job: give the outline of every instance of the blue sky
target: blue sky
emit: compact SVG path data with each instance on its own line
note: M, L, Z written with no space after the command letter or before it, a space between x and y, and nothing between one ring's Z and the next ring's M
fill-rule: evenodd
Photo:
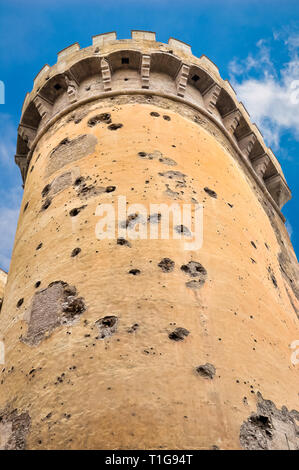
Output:
M19 170L14 163L17 124L26 92L32 90L33 78L45 63L55 64L57 52L74 42L78 42L82 48L90 45L92 35L115 30L119 39L130 37L130 29L140 29L156 31L158 41L167 42L170 35L191 44L194 55L205 54L218 65L222 78L230 79L240 99L245 105L279 160L293 194L293 198L283 210L295 250L299 253L298 218L299 189L297 182L299 174L299 98L297 104L290 99L292 81L299 80L299 0L238 0L195 0L138 0L116 0L112 1L94 0L18 0L0 0L0 78L6 85L5 104L0 107L0 268L8 269L22 192Z

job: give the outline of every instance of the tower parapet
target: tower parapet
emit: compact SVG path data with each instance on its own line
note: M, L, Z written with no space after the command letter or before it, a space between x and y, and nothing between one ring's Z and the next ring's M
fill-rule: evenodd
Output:
M51 67L45 65L35 78L33 90L26 96L19 128L16 161L20 168L24 182L32 154L40 137L63 115L80 106L93 100L127 94L132 95L154 96L168 99L188 106L191 119L196 120L198 112L204 117L207 127L215 126L242 166L244 170L261 190L264 197L280 215L285 220L279 209L292 197L279 163L271 150L267 147L257 126L251 122L248 112L238 100L234 91L228 81L222 79L216 66L204 55L199 58L192 55L190 46L174 38L170 38L167 45L156 41L156 36L154 32L132 30L132 39L117 40L115 32L107 33L94 36L92 45L82 50L77 42L59 52L57 64Z

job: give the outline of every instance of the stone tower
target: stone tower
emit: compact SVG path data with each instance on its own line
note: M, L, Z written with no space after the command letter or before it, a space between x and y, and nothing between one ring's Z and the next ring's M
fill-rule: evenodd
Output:
M297 262L280 210L291 194L279 164L227 81L222 79L217 68L206 56L194 57L189 45L170 37L168 44L156 42L154 32L133 31L131 40L117 40L114 32L95 36L91 46L81 50L77 43L60 52L55 66L45 65L35 78L33 89L25 98L19 127L16 159L24 182L24 193L0 322L0 339L5 343L5 363L0 376L0 447L7 449L294 449L299 447L296 423L298 416L298 365L291 360L293 341L298 339L298 291ZM203 246L195 251L184 250L182 240L113 238L100 240L95 235L99 204L116 204L118 196L125 196L128 204L203 204ZM159 213L143 220L138 212L129 213L121 225L133 233L137 224L149 227L160 224Z

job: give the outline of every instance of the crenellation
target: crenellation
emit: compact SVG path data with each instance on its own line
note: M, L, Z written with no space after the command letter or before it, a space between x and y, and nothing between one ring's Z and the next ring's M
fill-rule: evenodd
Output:
M143 40L148 41L156 41L156 32L137 30L131 30L131 36L133 41Z
M47 64L45 64L38 73L34 79L33 84L34 89L42 80L50 69L50 66Z
M192 54L191 47L191 46L180 40L170 37L168 41L169 48L170 47L172 47L178 50L183 52L185 54Z
M51 122L68 105L73 106L87 100L89 96L95 98L106 92L124 93L127 89L129 93L144 93L148 90L163 95L184 100L188 105L208 112L210 119L219 121L227 130L227 136L233 145L237 144L246 158L254 159L263 151L268 153L271 161L267 167L265 178L278 174L284 177L280 166L272 152L268 152L259 129L251 123L249 115L243 104L238 102L234 91L229 82L221 79L218 68L204 54L198 59L192 56L190 46L173 38L169 39L168 48L164 44L155 42L155 33L151 32L132 30L132 40L116 40L116 32L101 34L93 37L93 46L82 50L77 43L66 48L58 54L59 59L56 65L51 68L47 65L43 67L35 79L33 91L27 95L24 103L21 123L26 127L28 123L38 130L38 136L47 122ZM28 150L32 143L32 130L27 131L23 129L20 135L24 142L28 142ZM95 83L92 88L80 86L87 78L85 70L89 70L91 83ZM38 114L34 117L30 102L33 102ZM257 182L264 184L260 176L256 173ZM119 73L121 69L129 71L126 73ZM102 81L96 78L100 74ZM291 192L287 190L289 198ZM129 63L125 63L128 57ZM88 64L88 69L84 66Z
M68 56L79 51L80 50L80 46L77 42L65 48L59 52L58 52L57 56L57 60L60 61L65 60L67 56Z
M98 47L103 47L104 44L117 40L117 36L115 31L111 32L105 33L103 33L92 37L92 45Z

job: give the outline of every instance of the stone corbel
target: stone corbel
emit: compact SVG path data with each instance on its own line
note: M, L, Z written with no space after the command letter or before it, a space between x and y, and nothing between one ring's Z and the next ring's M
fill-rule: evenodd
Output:
M20 124L18 128L18 133L23 140L27 145L27 146L30 150L33 141L36 135L37 130L34 128L33 127L22 124Z
M214 110L218 100L221 89L221 87L217 84L215 83L210 87L203 93L203 97L205 105L207 109L212 114Z
M261 180L263 180L263 177L268 166L270 162L270 160L269 156L265 153L257 157L252 161L252 165L256 173Z
M101 70L104 88L104 91L109 91L112 89L111 84L111 71L108 60L104 58L102 58L101 63Z
M65 81L67 88L67 92L66 90L69 100L70 104L71 104L77 101L78 97L78 84L76 80L73 75L69 72L68 73L64 75Z
M241 113L239 109L235 109L227 113L223 118L223 123L226 128L231 135L233 135L237 127L241 117Z
M240 139L238 142L239 147L242 153L249 159L250 154L257 139L254 133L251 132L251 133Z
M190 69L189 65L183 64L182 65L175 80L177 91L177 95L181 97L184 97L187 85Z
M276 203L278 206L280 210L286 202L291 199L291 194L289 189L283 178L280 174L277 174L270 177L265 180L265 184L269 192Z
M141 68L141 76L142 88L147 89L149 88L150 68L150 65L151 59L150 55L142 55Z
M18 165L20 169L23 182L25 181L27 170L27 156L25 155L15 155L15 161L17 165Z
M52 103L51 103L43 97L39 96L41 95L36 95L33 101L36 107L38 112L41 117L41 119L47 119L51 116L52 112Z

